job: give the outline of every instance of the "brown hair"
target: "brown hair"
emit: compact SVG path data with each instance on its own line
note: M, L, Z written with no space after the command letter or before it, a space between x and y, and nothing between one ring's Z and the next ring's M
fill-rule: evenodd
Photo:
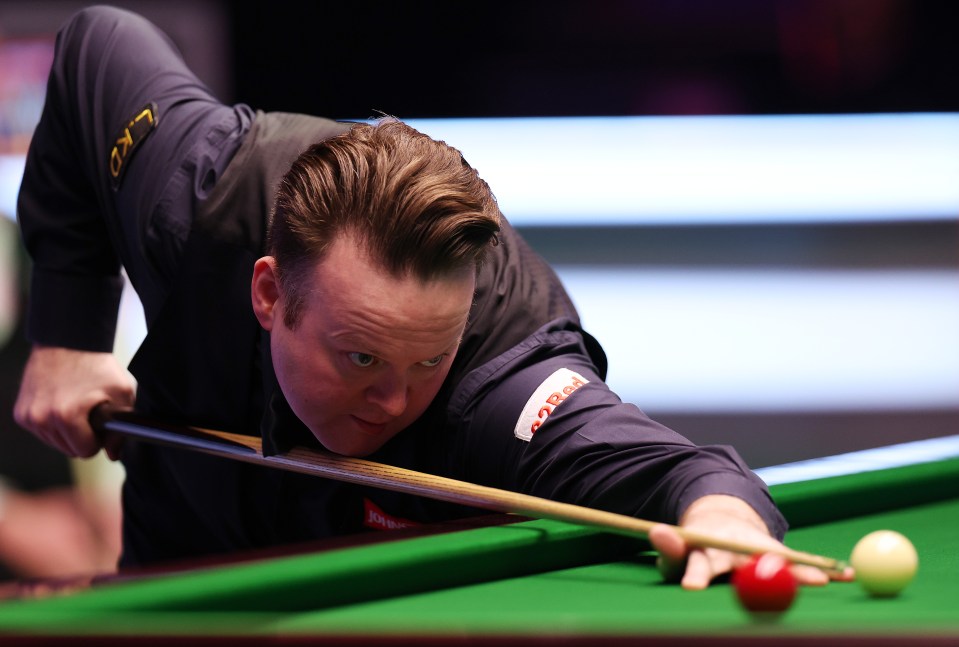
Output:
M291 328L296 326L302 305L301 282L340 234L352 235L383 268L395 276L412 276L424 281L477 267L482 261L488 248L495 244L501 216L490 189L456 149L432 139L401 122L391 119L374 124L356 124L349 132L311 146L295 162L279 184L269 234L268 252L275 258L279 282L287 300L285 323Z

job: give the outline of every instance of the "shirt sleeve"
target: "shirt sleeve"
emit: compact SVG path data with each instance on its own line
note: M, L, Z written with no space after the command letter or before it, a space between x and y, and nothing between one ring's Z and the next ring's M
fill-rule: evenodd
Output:
M115 7L93 6L77 11L59 31L42 114L29 148L18 203L18 218L25 246L33 262L26 333L31 342L94 351L112 351L122 286L121 264L141 298L148 324L155 318L174 278L185 241L191 231L194 210L216 184L252 123L252 112L245 106L232 107L221 104L189 69L164 33L139 15Z
M112 351L118 307L123 284L120 272L120 264L112 245L91 184L71 151L69 133L55 111L47 108L35 132L28 155L18 201L18 219L25 247L33 261L28 306L27 335L31 342L92 351Z
M94 351L112 351L122 281L119 258L111 242L103 210L105 188L99 181L107 156L103 150L115 132L108 132L94 116L105 111L86 94L100 92L103 81L97 75L106 64L108 42L88 28L95 13L88 12L71 20L59 31L42 114L30 144L18 200L17 215L25 248L33 261L26 328L30 342Z
M772 534L782 539L787 524L773 502L764 483L747 467L735 451L727 446L697 446L679 434L654 421L635 406L623 402L601 379L586 349L583 334L570 325L544 328L504 355L467 376L451 400L451 419L460 419L455 456L463 457L457 467L469 480L538 496L674 524L694 500L709 494L726 494L745 500L760 514Z

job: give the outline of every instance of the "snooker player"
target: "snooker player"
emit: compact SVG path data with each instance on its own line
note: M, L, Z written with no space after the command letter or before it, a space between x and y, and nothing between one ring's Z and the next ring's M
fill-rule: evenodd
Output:
M23 238L34 263L27 332L32 346L15 408L17 422L70 456L88 457L102 448L87 422L91 408L105 401L159 418L262 436L266 453L304 444L417 470L689 527L721 536L778 545L786 526L763 485L728 447L697 447L619 399L603 382L607 360L597 342L581 329L578 316L554 273L504 220L488 187L457 151L391 119L372 126L223 105L189 71L162 32L134 13L97 6L80 11L60 30L43 113L30 147L17 210ZM396 527L471 514L468 509L128 440L118 451L126 469L122 567L293 542L376 527ZM683 586L700 589L742 559L719 550L689 550L670 528L658 527L650 539L672 564L686 564ZM130 365L137 386L111 356L123 267L143 303L149 334ZM802 582L823 583L827 577L815 569L796 567Z

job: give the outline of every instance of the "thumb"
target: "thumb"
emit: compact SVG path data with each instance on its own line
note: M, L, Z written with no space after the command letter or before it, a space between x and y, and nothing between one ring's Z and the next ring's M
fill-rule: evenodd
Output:
M679 582L685 571L685 563L688 552L688 547L686 543L672 527L665 525L655 525L650 530L648 538L653 547L659 554L657 561L657 566L664 580L670 582Z

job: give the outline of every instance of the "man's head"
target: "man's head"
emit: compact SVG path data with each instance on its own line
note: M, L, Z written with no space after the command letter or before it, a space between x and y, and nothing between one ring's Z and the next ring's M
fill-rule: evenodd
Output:
M396 277L409 276L425 281L474 268L482 259L498 231L500 214L489 188L457 150L432 139L397 120L386 120L376 125L356 124L348 134L317 144L301 155L284 177L277 191L274 214L269 231L269 253L276 259L281 285L287 297L287 324L295 328L302 296L300 289L306 275L340 236L347 233L387 272Z
M262 326L271 333L271 349L278 382L295 413L328 449L348 455L370 454L421 415L433 400L449 370L467 321L475 283L475 269L494 242L501 216L489 189L457 151L392 120L374 126L359 124L346 134L316 145L299 157L278 188L275 212L269 233L269 254L255 264L252 291L254 310Z

